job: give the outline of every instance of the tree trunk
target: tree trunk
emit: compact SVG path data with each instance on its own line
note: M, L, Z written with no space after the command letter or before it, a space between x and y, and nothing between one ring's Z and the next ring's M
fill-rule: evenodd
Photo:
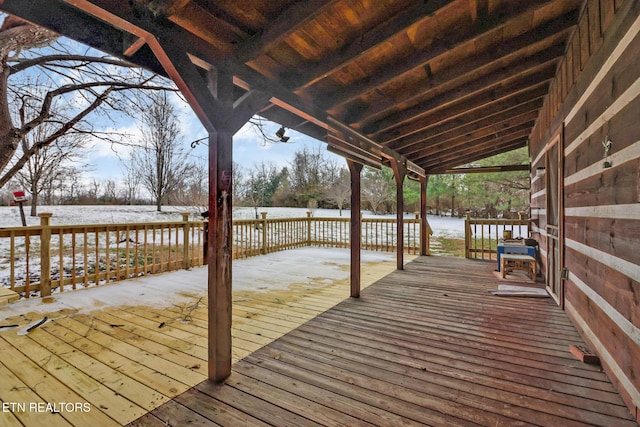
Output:
M52 39L58 36L49 30L30 24L22 19L11 16L7 16L0 28L0 171L4 171L18 148L19 139L12 121L8 104L8 99L7 84L10 71L7 65L8 58L11 53L21 49L25 49L38 44L46 40Z
M38 197L37 193L33 193L32 196L31 202L30 215L32 217L36 217L37 215Z

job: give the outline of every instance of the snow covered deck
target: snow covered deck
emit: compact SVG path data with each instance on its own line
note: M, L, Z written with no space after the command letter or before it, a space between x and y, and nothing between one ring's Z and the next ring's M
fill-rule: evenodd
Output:
M127 424L207 378L207 326L206 267L153 276L0 306L0 426L117 426ZM233 329L233 359L237 361L348 297L349 293L349 250L304 248L234 262ZM363 284L369 284L395 269L395 259L391 254L365 253L363 257ZM18 335L28 325L41 320L45 315L50 320L25 335ZM2 328L16 323L17 328Z

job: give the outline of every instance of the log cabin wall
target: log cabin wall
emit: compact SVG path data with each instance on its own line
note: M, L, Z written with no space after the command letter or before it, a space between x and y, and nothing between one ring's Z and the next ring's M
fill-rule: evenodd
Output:
M564 266L568 271L567 280L559 280L557 299L598 356L637 420L640 398L640 0L588 0L583 7L579 23L556 75L530 138L531 170L531 213L535 224L532 229L540 244L543 267L549 286L553 291L553 276ZM559 208L559 258L555 261L548 248L552 240L549 214L555 208ZM559 174L559 187L564 190L558 207L550 206L549 197L553 190L548 187L554 172ZM559 140L559 164L553 165L553 144ZM551 166L556 170L536 174L536 168ZM606 157L604 144L611 140L611 145ZM546 268L559 260L555 270Z

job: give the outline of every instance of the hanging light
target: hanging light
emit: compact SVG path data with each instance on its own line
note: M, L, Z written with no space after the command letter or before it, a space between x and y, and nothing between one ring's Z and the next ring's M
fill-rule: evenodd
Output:
M290 138L291 137L285 136L285 129L282 125L275 134L280 140L280 142L285 142L286 144Z

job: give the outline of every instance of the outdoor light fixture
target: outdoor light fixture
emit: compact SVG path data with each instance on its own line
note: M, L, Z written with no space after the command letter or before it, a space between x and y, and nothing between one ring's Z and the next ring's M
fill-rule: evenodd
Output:
M612 146L612 141L608 138L610 137L606 136L602 143L604 149L604 153L603 157L604 161L603 164L603 168L608 168L612 167L612 163L611 162L608 158L609 152Z
M288 142L288 141L290 138L291 137L285 136L285 129L282 125L275 134L280 140L280 142Z
M538 167L536 170L536 176L543 176L545 173L545 168L543 167Z

